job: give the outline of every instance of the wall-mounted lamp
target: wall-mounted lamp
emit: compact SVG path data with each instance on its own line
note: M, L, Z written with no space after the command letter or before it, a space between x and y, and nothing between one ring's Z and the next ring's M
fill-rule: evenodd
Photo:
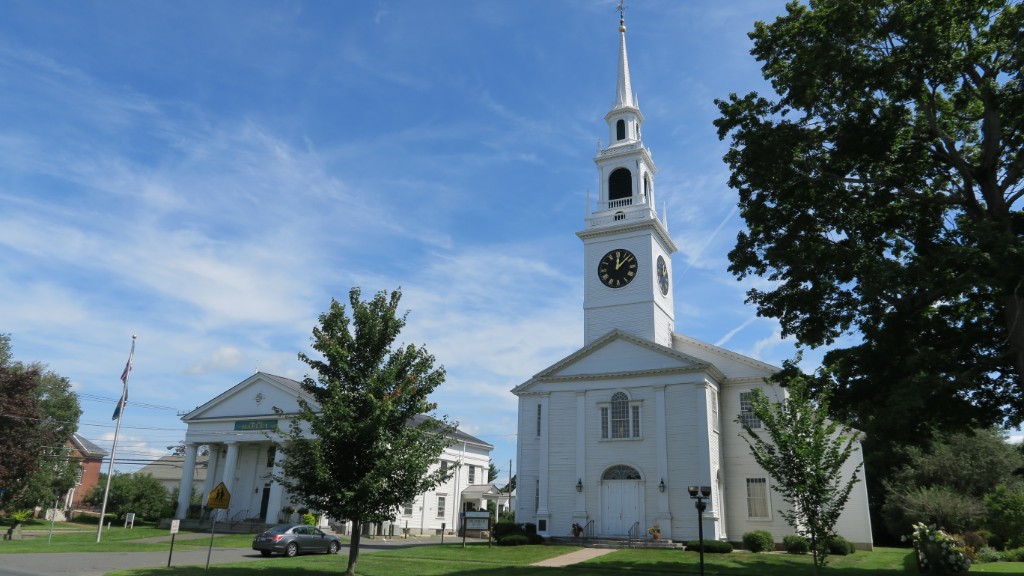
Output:
M661 480L658 486L660 492L665 492L666 486L663 478Z
M579 494L580 493L582 492L583 488L582 480L580 479L579 478L576 484L576 490Z

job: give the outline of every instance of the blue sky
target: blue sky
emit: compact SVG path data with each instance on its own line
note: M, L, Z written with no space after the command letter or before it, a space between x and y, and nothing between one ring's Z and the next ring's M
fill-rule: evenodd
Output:
M410 319L401 340L425 345L449 374L434 400L466 431L495 445L494 460L504 475L514 454L516 402L508 390L582 345L582 245L574 233L582 227L587 193L598 188L593 156L608 132L603 120L614 96L618 37L617 0L262 2L7 1L0 27L0 332L11 334L16 360L43 362L72 381L82 398L81 434L109 449L115 426L110 418L133 333L139 337L117 457L151 459L185 436L179 416L260 370L301 380L308 371L296 354L309 350L310 332L333 297L345 302L350 287L360 286L365 294L401 287ZM766 89L746 35L756 20L771 19L785 8L783 0L636 0L626 6L632 84L645 117L644 138L659 169L656 186L680 251L673 257L677 331L778 365L795 351L773 320L758 318L743 296L759 279L738 281L727 272L727 253L742 225L714 127L714 97Z

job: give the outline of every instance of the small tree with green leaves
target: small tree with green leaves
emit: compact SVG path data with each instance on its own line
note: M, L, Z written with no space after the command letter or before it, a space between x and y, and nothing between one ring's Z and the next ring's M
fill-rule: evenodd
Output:
M315 371L316 378L305 377L301 388L315 400L315 405L300 398L298 413L290 418L290 425L277 449L283 450L282 475L278 478L299 501L334 518L351 520L354 526L345 575L353 575L358 560L361 523L394 520L398 507L449 478L451 471L437 466L441 453L450 443L455 427L445 419L426 416L437 408L427 398L444 380L444 367L434 367L434 359L422 346L393 344L406 322L406 314L397 315L400 291L379 292L369 301L360 301L360 290L354 287L349 293L351 320L344 306L333 299L329 311L320 316L320 326L313 330L312 347L322 356L319 360L300 353L299 358Z
M789 362L783 374L790 396L774 403L761 389L753 390L751 403L753 412L763 425L763 433L749 427L741 418L736 421L744 426L745 435L741 435L747 442L756 461L774 480L774 488L790 506L788 510L779 510L780 514L799 534L808 538L813 555L815 575L827 560L829 538L834 535L834 527L848 499L861 465L857 466L849 479L842 478L842 468L856 448L859 433L828 419L828 396L812 398L800 375L792 376L796 368Z

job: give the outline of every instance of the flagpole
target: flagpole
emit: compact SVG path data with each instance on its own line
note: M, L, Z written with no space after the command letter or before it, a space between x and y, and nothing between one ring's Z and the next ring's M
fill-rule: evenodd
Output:
M117 422L108 467L107 476L102 505L98 525L96 537L96 542L99 543L101 539L110 486L112 477L117 444L121 422L127 397L127 392L128 382L132 368L135 345L136 335L132 335L132 343L131 350L128 361L122 374L123 390L113 417Z

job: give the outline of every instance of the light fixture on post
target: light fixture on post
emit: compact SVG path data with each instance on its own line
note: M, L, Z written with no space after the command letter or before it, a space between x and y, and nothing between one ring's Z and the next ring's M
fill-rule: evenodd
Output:
M696 500L695 506L697 511L700 554L700 575L704 576L704 548L703 525L703 514L706 509L706 504L705 499L710 499L711 493L711 486L688 486L688 491L691 498Z
M658 486L660 492L665 492L666 486L663 478L662 478Z
M580 479L579 478L576 484L576 490L579 494L580 493L582 492L583 488L582 480Z

